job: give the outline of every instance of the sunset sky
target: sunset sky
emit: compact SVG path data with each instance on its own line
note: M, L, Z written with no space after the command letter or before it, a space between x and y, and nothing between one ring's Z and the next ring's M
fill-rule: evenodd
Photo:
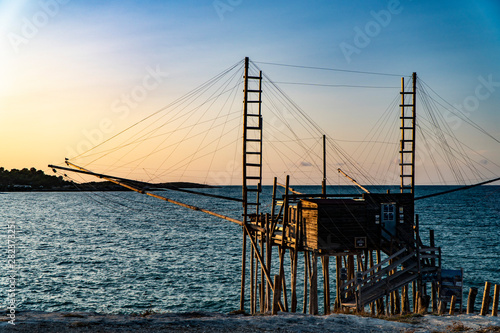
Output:
M448 102L460 109L495 138L500 139L500 4L497 0L395 1L260 1L238 0L177 1L15 0L0 0L0 165L7 169L33 167L47 171L49 163L60 164L88 142L97 144L124 128L167 104L246 56L255 61L407 75L413 72ZM373 99L370 110L358 103L374 91L327 87L300 87L284 84L283 89L329 131L329 135L341 140L353 139L352 127L359 120L385 110L393 95ZM330 84L374 84L399 87L399 77L368 77L326 72L317 73L262 64L260 68L276 81ZM500 164L500 144L463 125L457 127L457 134L494 162ZM127 101L125 97L140 85L147 92L139 101ZM370 124L360 123L356 130L365 131Z

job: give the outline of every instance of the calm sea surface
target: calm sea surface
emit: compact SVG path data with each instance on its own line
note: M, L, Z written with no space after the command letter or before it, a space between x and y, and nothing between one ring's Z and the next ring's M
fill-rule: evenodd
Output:
M126 192L91 193L85 192L53 193L0 193L0 246L2 254L0 276L0 306L7 307L8 276L7 265L7 225L16 224L16 299L19 309L51 311L91 311L113 313L141 312L149 308L159 311L176 312L204 310L218 312L228 312L239 308L239 299L242 232L238 225L136 193ZM421 234L426 243L430 228L435 230L436 245L442 246L443 268L464 268L464 293L472 286L482 288L484 281L500 284L500 186L485 186L416 202L416 212L420 214ZM238 203L165 191L162 195L207 208L237 218L241 218L241 209ZM237 197L241 196L239 187L223 187L204 191ZM417 187L416 196L442 191L449 187ZM264 187L263 210L267 212L271 187ZM297 190L305 192L318 192L319 188L298 186ZM327 191L334 193L346 190L333 187ZM335 266L331 265L331 276L335 276ZM299 272L302 271L302 256L299 261ZM336 290L332 279L332 293ZM297 285L303 285L300 277Z

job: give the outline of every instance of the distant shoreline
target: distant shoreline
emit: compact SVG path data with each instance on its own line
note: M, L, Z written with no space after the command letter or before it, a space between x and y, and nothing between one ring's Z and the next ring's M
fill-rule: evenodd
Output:
M39 188L27 186L4 188L0 189L0 193L5 192L11 193L16 192L94 192L123 191L133 191L122 186L108 182L92 182L88 183L65 185L61 187ZM217 188L221 186L214 186L205 184L201 184L189 182L169 182L165 183L150 184L152 185L144 190L151 191L162 191L170 189L201 188Z

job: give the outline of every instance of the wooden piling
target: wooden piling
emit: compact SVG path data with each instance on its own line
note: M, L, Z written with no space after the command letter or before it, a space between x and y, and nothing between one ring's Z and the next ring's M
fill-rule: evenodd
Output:
M303 304L303 314L307 313L308 295L308 284L309 280L310 262L310 256L308 251L304 251L304 283Z
M439 315L443 315L445 313L447 306L446 301L442 300L440 300L438 304L438 313Z
M330 295L329 274L329 257L327 256L322 256L321 258L322 264L323 278L324 300L324 314L326 315L330 314Z
M245 284L246 268L246 236L247 238L246 230L247 229L243 228L242 252L242 263L241 280L240 301L240 311L244 312L245 291L245 287L246 283ZM243 222L246 223L246 221Z
M412 284L412 293L413 299L412 303L413 309L413 313L418 313L417 298L417 285L416 281L413 281Z
M259 283L258 285L259 297L259 307L260 313L263 313L264 311L264 292L263 283Z
M281 289L280 279L279 275L275 275L274 278L273 300L272 310L272 314L275 315L276 315L279 307L278 304L280 299Z
M254 275L255 275L254 270L254 251L252 247L250 250L251 253L250 258L250 312L251 314L255 314L255 291L254 282L255 284ZM254 237L251 235L249 235L249 237Z
M296 249L292 250L294 251L290 251L291 273L291 312L296 312L297 308L297 292L296 288L297 280L297 261L298 253Z
M401 314L405 314L409 312L408 305L409 305L408 300L408 285L406 285L402 287L401 294Z
M454 295L452 295L450 305L449 313L450 315L454 315L455 308L456 302L456 296Z
M500 291L500 285L496 284L495 284L494 288L494 292L492 308L492 316L497 316L498 314L499 297Z
M271 267L272 253L271 234L272 235L271 227L273 223L273 215L266 214L266 222L267 234L268 236L266 240L266 276L270 276L271 272L270 269ZM266 311L271 311L272 307L271 298L271 288L269 284L266 284ZM275 190L276 184L273 190L273 198L274 198L276 189ZM276 183L276 177L275 180Z
M420 309L420 300L421 296L419 291L415 291L417 292L414 292L414 303L415 301L414 309L414 313L419 313Z
M310 294L309 313L313 315L317 315L318 313L318 299L317 276L317 259L318 257L316 253L313 253L311 259L312 265L310 273Z
M340 292L340 288L341 284L342 283L340 277L340 271L342 267L342 259L340 256L336 256L336 294L334 310L338 312L341 308Z
M437 293L437 286L436 282L432 282L431 285L431 294L432 308L432 312L436 312L437 310L437 298L438 300ZM435 246L435 241L434 230L430 229L429 232L430 247L434 248ZM431 258L431 266L435 268L436 262L435 258ZM433 255L436 253L432 252L430 253Z
M376 301L377 309L377 315L385 315L384 298L382 297ZM382 251L378 250L376 252L376 257L377 265L381 263L382 259L381 258L381 252ZM377 268L377 272L378 272L382 269L380 268L381 267Z
M474 287L471 287L469 291L467 305L467 314L473 314L474 312L474 306L477 294L478 294L478 289Z
M484 289L482 305L480 313L481 316L485 316L487 314L489 306L489 300L490 296L489 296L491 284L487 281L486 280Z
M401 313L401 302L400 295L398 290L395 290L394 293L395 300L395 304L394 313L397 314Z

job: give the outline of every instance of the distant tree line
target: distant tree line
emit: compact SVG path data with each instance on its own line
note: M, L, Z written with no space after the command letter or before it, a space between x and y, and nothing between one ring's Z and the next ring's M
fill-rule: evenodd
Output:
M46 175L42 170L38 170L32 167L31 169L24 168L20 170L16 169L7 170L0 166L0 190L4 191L29 190L40 190L44 189L46 190L67 188L71 186L72 183L64 180L62 176L58 176Z

